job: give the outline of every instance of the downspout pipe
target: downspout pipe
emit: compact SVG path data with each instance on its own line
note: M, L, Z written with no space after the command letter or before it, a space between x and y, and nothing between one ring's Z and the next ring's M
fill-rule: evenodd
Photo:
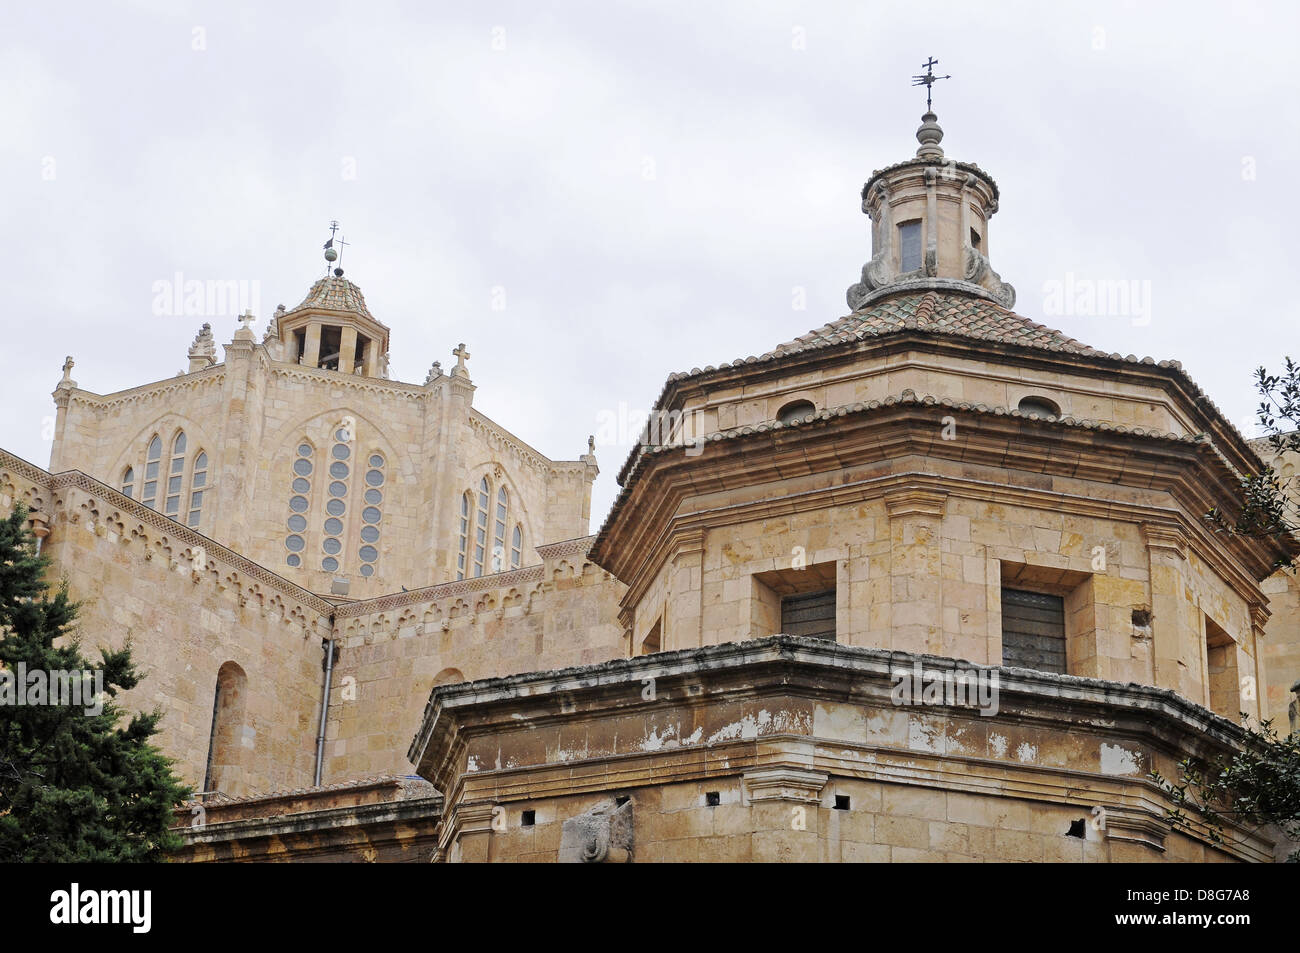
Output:
M334 642L332 638L334 626L335 617L332 613L329 618L331 637L323 641L323 648L326 653L322 694L322 703L316 747L315 766L313 786L320 787L322 779L323 759L327 720L331 689L332 673L334 654Z

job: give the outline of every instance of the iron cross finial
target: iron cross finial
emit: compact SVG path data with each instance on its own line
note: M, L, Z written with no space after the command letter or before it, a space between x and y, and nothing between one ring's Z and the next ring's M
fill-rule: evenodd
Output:
M921 65L926 69L926 73L914 76L912 86L924 85L927 90L927 113L932 111L931 93L933 84L938 81L951 78L950 74L939 76L933 74L933 67L940 62L932 57L928 57L926 62Z

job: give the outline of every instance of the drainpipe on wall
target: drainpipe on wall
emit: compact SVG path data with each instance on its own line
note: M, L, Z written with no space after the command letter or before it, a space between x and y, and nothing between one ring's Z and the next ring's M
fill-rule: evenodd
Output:
M334 626L334 616L332 613L329 618L331 637L323 641L323 647L326 653L324 680L322 692L322 706L316 748L315 769L313 786L317 787L321 786L324 748L331 686L334 652L334 643L332 638Z

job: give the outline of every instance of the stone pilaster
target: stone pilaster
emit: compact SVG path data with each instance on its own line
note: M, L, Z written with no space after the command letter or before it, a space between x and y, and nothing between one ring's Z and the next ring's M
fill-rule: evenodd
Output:
M1178 691L1188 698L1200 699L1200 669L1204 652L1199 643L1202 632L1185 597L1187 583L1186 536L1177 525L1170 523L1143 523L1142 530L1147 543L1150 572L1154 669L1154 685Z
M901 488L885 494L884 503L890 520L891 628L891 648L921 653L945 654L942 622L943 600L941 573L941 530L946 494L929 489Z

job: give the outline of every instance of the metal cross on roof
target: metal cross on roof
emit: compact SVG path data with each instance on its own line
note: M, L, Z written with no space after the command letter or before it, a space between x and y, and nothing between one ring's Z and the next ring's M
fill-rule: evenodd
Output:
M914 76L912 86L924 85L927 90L927 112L931 112L931 95L933 83L950 78L950 75L937 76L933 74L933 66L937 65L939 61L929 56L926 62L922 64L927 73Z

